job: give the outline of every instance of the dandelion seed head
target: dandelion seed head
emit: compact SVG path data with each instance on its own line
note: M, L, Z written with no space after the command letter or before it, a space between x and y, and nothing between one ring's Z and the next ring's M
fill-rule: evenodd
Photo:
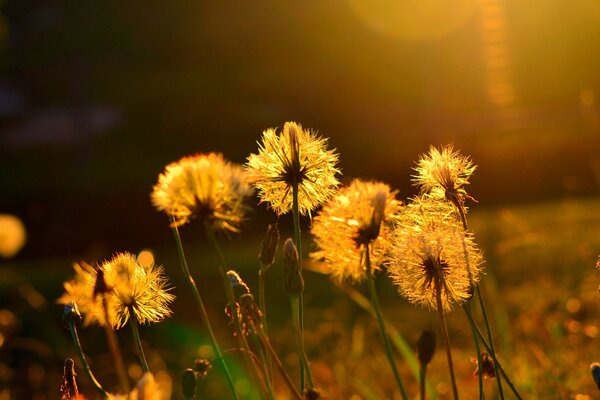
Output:
M315 261L324 263L333 279L341 281L345 279L353 281L360 281L366 278L366 272L362 260L364 246L369 245L371 264L373 270L377 270L383 262L390 245L392 223L398 218L402 205L395 197L396 192L392 191L388 185L378 182L369 182L356 179L348 186L336 193L332 198L314 218L311 228L311 232L318 250L311 254L311 258Z
M466 197L469 197L464 187L469 184L469 179L476 167L469 158L461 155L459 151L454 151L452 144L439 148L431 146L428 154L421 156L415 169L416 173L413 177L413 182L419 187L422 194L428 193L438 198L445 198L462 206Z
M245 200L252 192L246 174L241 167L225 160L221 154L209 153L185 157L176 162L167 165L164 172L160 175L151 195L152 204L160 211L164 211L174 219L174 226L180 226L195 218L202 220L216 230L225 230L237 232L247 210Z
M273 127L264 131L258 154L252 154L247 158L246 168L250 176L250 180L258 191L261 202L266 202L279 215L289 212L292 208L293 200L292 189L294 185L298 185L298 200L299 212L304 215L310 215L311 211L330 198L339 184L336 175L339 171L336 166L339 157L334 151L326 149L327 140L318 136L312 131L303 129L301 125L294 122L286 122L280 134Z
M456 305L462 303L471 297L471 283L476 284L479 280L482 261L482 257L473 240L472 236L464 230L453 214L453 205L430 197L419 197L405 207L399 222L393 234L393 246L387 266L390 275L400 292L409 302L437 310L436 292L440 289L443 311L448 312Z
M75 277L64 283L65 292L57 301L62 304L76 303L84 318L84 324L98 323L102 325L107 323L104 310L103 301L107 301L108 315L108 324L117 329L122 328L131 316L131 311L138 322L142 324L159 322L172 314L169 305L174 299L173 295L168 292L167 283L162 267L153 265L140 265L133 254L126 253L118 253L110 260L103 263L97 269L85 263L74 263ZM104 289L101 294L97 292L97 279L101 269L104 280Z

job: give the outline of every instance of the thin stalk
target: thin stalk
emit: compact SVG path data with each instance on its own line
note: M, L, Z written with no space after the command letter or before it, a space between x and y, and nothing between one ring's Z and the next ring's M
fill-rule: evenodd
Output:
M262 328L266 336L268 336L267 316L266 303L266 288L265 290L266 282L266 275L267 267L261 264L259 272L259 277L258 300L260 309L262 312ZM265 355L265 366L268 379L272 386L272 361L269 353L267 351Z
M474 325L470 322L469 324L475 347L476 355L477 353L478 375L479 399L482 400L484 399L483 378L483 366L482 355L480 350L479 341ZM466 307L470 307L470 301L463 305Z
M129 310L131 315L129 319L129 324L131 327L133 339L136 346L136 351L142 367L144 373L150 372L150 371L143 347L141 341L137 321L133 314L133 310Z
M174 235L180 263L184 274L187 277L188 283L198 306L203 320L207 328L212 346L221 365L227 381L233 400L239 400L235 390L235 386L231 375L215 336L202 298L199 292L195 282L189 270L180 236L177 227L173 226L172 230ZM171 225L174 221L173 217L169 217Z
M301 396L295 387L291 379L285 370L277 354L271 345L269 339L265 335L260 328L254 328L259 338L265 347L271 355L278 369L290 391L296 400L302 400Z
M298 255L299 269L300 276L302 279L302 255L301 238L299 206L299 198L298 200L299 192L298 183L294 183L292 187L293 203L292 201L293 222L295 243ZM298 307L297 311L298 315L300 339L303 343L304 340L304 335L303 328L304 330L303 295L303 291L299 295ZM300 387L302 393L304 391L305 383L305 372L301 361L300 376Z
M492 334L484 302L478 285L474 285L471 277L471 285L475 290L475 295L478 299L479 306L481 310L491 350L490 352L495 357L496 353ZM468 233L468 226L464 209L461 203L456 203L455 206L458 210L463 226L464 231ZM500 376L498 373L498 368L495 364L494 366L500 399L504 399L502 384ZM478 354L480 388L482 384L482 366L481 355ZM463 241L463 248L467 265L468 263L468 256L465 242ZM469 268L469 276L471 275ZM473 329L472 325L471 329Z
M233 320L237 338L240 346L243 349L246 356L245 361L247 369L252 372L253 380L258 380L263 387L266 385L260 377L258 373L259 366L256 363L255 359L248 355L252 353L252 352L244 334L236 306L237 302L235 296L232 286L225 272L226 261L225 256L217 239L214 233L214 230L207 224L205 224L205 230L208 238L217 252L220 261L218 265L218 270L223 281L227 299L228 301L228 308Z
M397 369L396 363L393 354L392 349L382 315L371 266L369 250L369 246L366 244L364 251L364 257L367 273L367 278L371 301L374 310L380 333L386 353L386 355L402 397L405 400L409 398L401 377Z
M299 300L299 296L294 296L290 296L292 313L293 328L295 333L301 365L306 372L306 376L308 381L308 389L314 389L314 383L312 374L309 363L308 358L305 351L304 343L302 339L299 323L298 306Z
M102 302L105 320L104 328L111 355L115 364L116 372L122 388L125 393L129 393L130 387L129 382L120 348L118 345L116 334L109 324L108 302L107 304L106 294L102 294Z
M254 345L259 351L260 358L260 362L255 362L262 367L260 369L263 375L265 384L263 388L269 400L274 400L275 398L273 390L272 381L271 377L267 368L267 361L266 357L268 353L266 355L264 347L255 333L252 333L251 335Z
M457 400L459 399L458 390L456 384L453 365L450 344L449 336L447 328L446 321L443 309L441 297L441 290L440 285L436 285L436 290L437 310L439 314L441 324L442 334L445 343L447 359L453 391L453 398Z
M426 372L427 366L425 365L421 365L419 370L419 374L420 394L420 400L425 400L426 396L426 389L425 385L426 379Z
M493 360L495 365L506 381L510 388L512 392L518 400L522 399L512 382L506 373L504 369L500 363L497 359L495 354L491 351L491 347L486 341L482 333L473 320L473 317L468 309L464 308L466 314L468 318L473 324L476 330L478 335L480 338L486 349L490 354Z
M97 380L93 374L84 354L79 338L77 330L74 321L69 321L68 324L72 340L74 344L79 358L85 373L92 384L95 390L104 398L108 398L108 393Z

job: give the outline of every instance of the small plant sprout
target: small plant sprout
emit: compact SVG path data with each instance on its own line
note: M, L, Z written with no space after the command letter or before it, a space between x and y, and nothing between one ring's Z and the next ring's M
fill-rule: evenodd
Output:
M435 352L435 335L432 330L426 329L420 335L417 344L417 353L419 364L419 369L420 399L424 400L426 392L426 373L427 367L431 361Z

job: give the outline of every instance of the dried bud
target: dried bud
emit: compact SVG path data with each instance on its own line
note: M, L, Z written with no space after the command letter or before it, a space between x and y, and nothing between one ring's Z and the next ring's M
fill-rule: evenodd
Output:
M495 371L494 362L492 358L489 354L484 352L485 353L481 353L481 358L482 366L481 368L483 377L487 379L492 379L496 377ZM479 368L475 369L474 374L476 377L479 373ZM476 358L473 362L477 362Z
M104 270L102 268L98 268L96 275L96 279L93 292L93 299L95 300L98 295L101 295L109 292L110 290L105 280L104 274Z
M235 298L238 299L245 294L250 293L250 289L241 278L237 272L233 270L229 270L226 274L229 281L233 289Z
M184 397L188 398L192 398L195 394L196 387L197 381L196 374L193 369L189 368L183 372L182 377L182 390Z
M69 303L64 307L63 316L63 322L67 325L73 323L77 326L81 324L82 320L82 317L75 303Z
M75 398L79 395L78 389L76 381L76 375L74 367L74 362L71 358L67 358L64 363L63 381L60 388L61 400L67 400Z
M274 262L277 247L279 240L279 234L278 223L269 225L266 235L262 242L261 249L259 256L259 259L263 267L267 267L271 266Z
M251 325L253 326L261 324L262 313L255 301L253 295L248 293L241 296L239 300L240 311L242 319L242 323L245 330Z
M430 362L432 358L435 351L435 341L436 341L434 332L426 328L421 334L419 338L417 343L418 357L420 363L422 367L427 366Z
M590 367L592 376L599 390L600 390L600 363L596 362L595 362L590 365Z
M284 291L289 295L300 295L304 289L304 284L300 269L300 266L298 254L296 247L290 238L286 240L284 247L284 265L285 269L284 273L285 277Z
M304 400L317 400L323 398L317 388L310 388L310 389L306 389L304 393Z
M202 359L196 359L194 362L194 369L199 375L200 379L205 379L208 374L212 368L212 365L208 359L200 358Z
M385 209L387 198L386 192L378 191L372 200L373 212L370 224L370 240L372 241L376 239L379 235L381 225L385 217Z

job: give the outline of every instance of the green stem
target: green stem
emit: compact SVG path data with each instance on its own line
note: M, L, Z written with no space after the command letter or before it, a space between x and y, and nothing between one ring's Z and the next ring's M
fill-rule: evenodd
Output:
M108 398L108 393L101 385L97 380L93 374L84 354L79 338L77 330L74 322L69 320L68 325L72 340L74 344L79 358L85 373L91 382L97 392L104 398Z
M299 296L290 295L292 313L293 329L294 329L297 343L299 359L300 359L301 366L306 372L306 376L308 380L308 389L314 389L314 383L310 366L305 350L304 343L302 339L300 328L298 310Z
M129 324L131 327L133 339L135 344L137 353L144 373L150 372L147 360L144 352L139 333L138 324L132 309L130 308L130 313Z
M402 397L405 400L409 398L401 377L397 369L391 346L382 315L374 279L371 268L369 245L366 245L364 251L364 257L367 274L367 278L371 301L375 314L381 337L384 344L386 355Z
M521 400L521 397L508 376L500 363L497 359L495 354L492 352L491 347L486 341L482 333L473 320L473 318L470 312L467 308L464 308L466 314L468 318L474 326L481 341L486 349L490 354L493 360L495 365L506 381L510 388L513 393L518 400Z
M469 268L469 274L471 286L475 288L475 295L478 299L479 306L481 310L491 350L490 353L495 357L496 353L492 334L484 302L478 285L475 285L472 280L467 249L465 241L463 238L463 249L467 265ZM456 203L455 206L458 210L465 233L469 231L464 208L461 203ZM500 375L498 372L498 368L495 364L494 366L499 394L501 399L504 399L503 389ZM481 355L478 353L478 357L480 388L482 385L482 366ZM481 391L480 389L480 399L482 398Z
M261 369L260 369L263 374L265 384L264 387L266 393L269 400L274 400L275 398L273 390L272 381L271 376L267 368L267 358L268 352L266 355L264 347L255 333L252 333L251 335L254 345L258 350L260 357L260 361L262 365Z
M427 366L425 365L421 365L420 367L419 374L420 394L420 400L425 400L426 396L426 388L425 384L426 380L426 372Z
M480 350L479 341L474 325L470 322L469 324L475 347L476 355L477 353L478 375L479 397L480 400L484 400L483 377L483 366L482 355ZM463 305L466 307L470 307L470 301Z
M458 391L455 378L451 350L449 336L441 298L441 290L440 285L436 285L436 292L437 310L440 318L442 334L445 344L447 358L450 376L452 385L453 393L453 399L458 400L459 398Z
M199 292L195 282L189 270L179 232L177 227L173 226L172 230L174 235L180 263L182 269L185 276L187 277L188 283L198 306L203 320L207 328L212 346L221 365L227 381L233 400L239 400L235 390L235 386L231 375L215 336L202 298ZM175 221L172 217L169 217L171 224Z
M302 257L301 234L300 225L299 202L299 189L297 183L292 186L293 203L292 201L293 222L295 243L298 255L299 269L299 274L302 279ZM299 296L298 309L298 315L300 339L303 343L304 340L304 323L303 302L304 304L303 292L301 292ZM301 392L304 392L305 382L305 372L301 365L300 372L300 384Z

